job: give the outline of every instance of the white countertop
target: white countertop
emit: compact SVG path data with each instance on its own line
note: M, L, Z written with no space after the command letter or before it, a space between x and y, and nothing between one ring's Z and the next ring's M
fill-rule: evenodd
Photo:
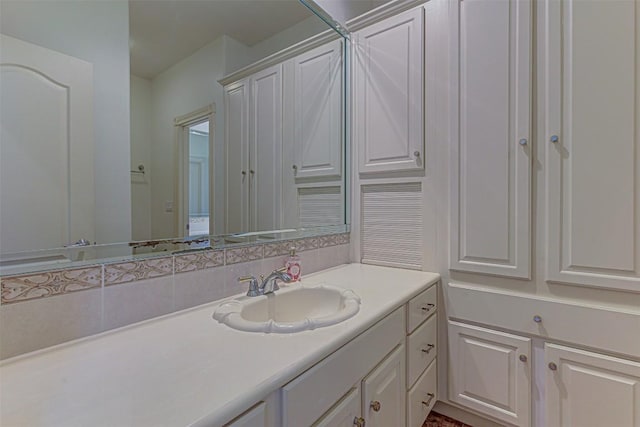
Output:
M212 319L212 313L219 301L41 351L7 360L0 364L0 423L3 427L24 426L158 426L221 425L244 411L352 339L440 278L437 274L357 264L349 264L306 276L304 283L326 283L354 290L362 299L361 311L352 318L333 326L291 334L267 334L236 331Z

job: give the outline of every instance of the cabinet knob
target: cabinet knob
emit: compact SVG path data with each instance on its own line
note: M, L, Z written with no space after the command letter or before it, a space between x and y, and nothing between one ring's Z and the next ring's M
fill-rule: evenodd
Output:
M550 362L548 365L549 369L553 371L556 371L557 370L557 366L554 362Z
M425 306L421 307L422 312L425 313L427 313L436 305L432 304L426 304Z
M427 393L427 397L428 395L429 397L426 401L422 401L422 404L428 407L431 403L434 398L435 398L435 394L433 393Z
M243 176L246 176L246 171L242 170L241 173Z
M519 360L523 362L527 362L528 359L526 355L520 355L519 358Z
M537 323L541 323L542 321L542 320L541 316L537 315L536 314L533 318L534 322Z
M528 142L526 138L523 138L519 140L519 144L522 146L526 146Z
M292 165L292 169L295 170L299 169L298 168L297 165L293 164L295 165Z
M250 174L254 175L255 173L255 171L254 170L250 170Z
M413 153L415 157L420 157L420 151L414 151L414 153Z
M559 141L559 137L556 135L552 135L550 138L550 142L555 143L557 143Z
M422 352L427 354L436 346L433 344L428 344L426 349L421 349Z
M365 427L365 419L361 417L355 417L353 423L354 426L357 427Z
M381 403L378 401L371 401L370 406L371 410L372 408L374 412L379 412L381 409Z

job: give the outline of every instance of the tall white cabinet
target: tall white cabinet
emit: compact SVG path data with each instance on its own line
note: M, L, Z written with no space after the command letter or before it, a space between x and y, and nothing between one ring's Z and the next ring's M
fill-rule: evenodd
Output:
M296 55L284 53L266 61L253 66L249 72L241 71L239 77L224 78L226 131L226 233L266 230L304 226L332 225L344 223L344 192L343 175L344 163L343 40L334 40L304 49L304 45L296 47L300 50Z
M226 233L276 229L280 227L281 190L282 114L282 66L279 64L260 71L251 76L225 87L226 151Z
M633 0L599 1L565 0L454 0L449 2L450 102L450 282L447 288L450 300L448 394L451 403L508 425L561 427L610 426L640 426L640 355L635 344L640 341L640 312L618 308L625 303L611 296L621 290L637 293L640 288L640 28L640 2ZM607 317L607 327L596 324L584 332L587 322ZM532 90L537 90L535 115ZM534 243L532 229L538 230Z

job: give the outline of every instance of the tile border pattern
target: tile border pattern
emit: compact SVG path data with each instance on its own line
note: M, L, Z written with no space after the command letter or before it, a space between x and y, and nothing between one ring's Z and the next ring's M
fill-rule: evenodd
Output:
M9 304L70 293L83 290L133 282L175 274L206 269L278 256L285 256L293 246L299 252L350 243L350 233L342 233L316 237L306 238L220 249L216 249L186 254L179 254L134 261L102 264L84 268L65 269L43 272L0 277L1 300L0 304Z

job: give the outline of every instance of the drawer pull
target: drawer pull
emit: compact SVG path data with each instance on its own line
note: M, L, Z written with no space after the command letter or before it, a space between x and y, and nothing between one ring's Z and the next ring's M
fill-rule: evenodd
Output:
M425 313L429 312L431 309L435 307L435 305L430 303L425 306L421 307L421 311L422 309L423 313Z
M361 417L355 417L353 423L354 426L357 427L365 427L365 419Z
M436 346L432 344L428 344L426 349L421 349L422 352L426 354L427 354Z
M381 403L378 401L371 401L370 406L371 410L372 408L374 412L379 412L381 409Z
M433 393L427 393L427 397L428 395L429 397L426 401L422 401L422 404L428 407L431 403L434 398L435 398L435 394Z
M550 362L548 365L549 369L553 371L556 371L557 370L557 366L554 362Z

